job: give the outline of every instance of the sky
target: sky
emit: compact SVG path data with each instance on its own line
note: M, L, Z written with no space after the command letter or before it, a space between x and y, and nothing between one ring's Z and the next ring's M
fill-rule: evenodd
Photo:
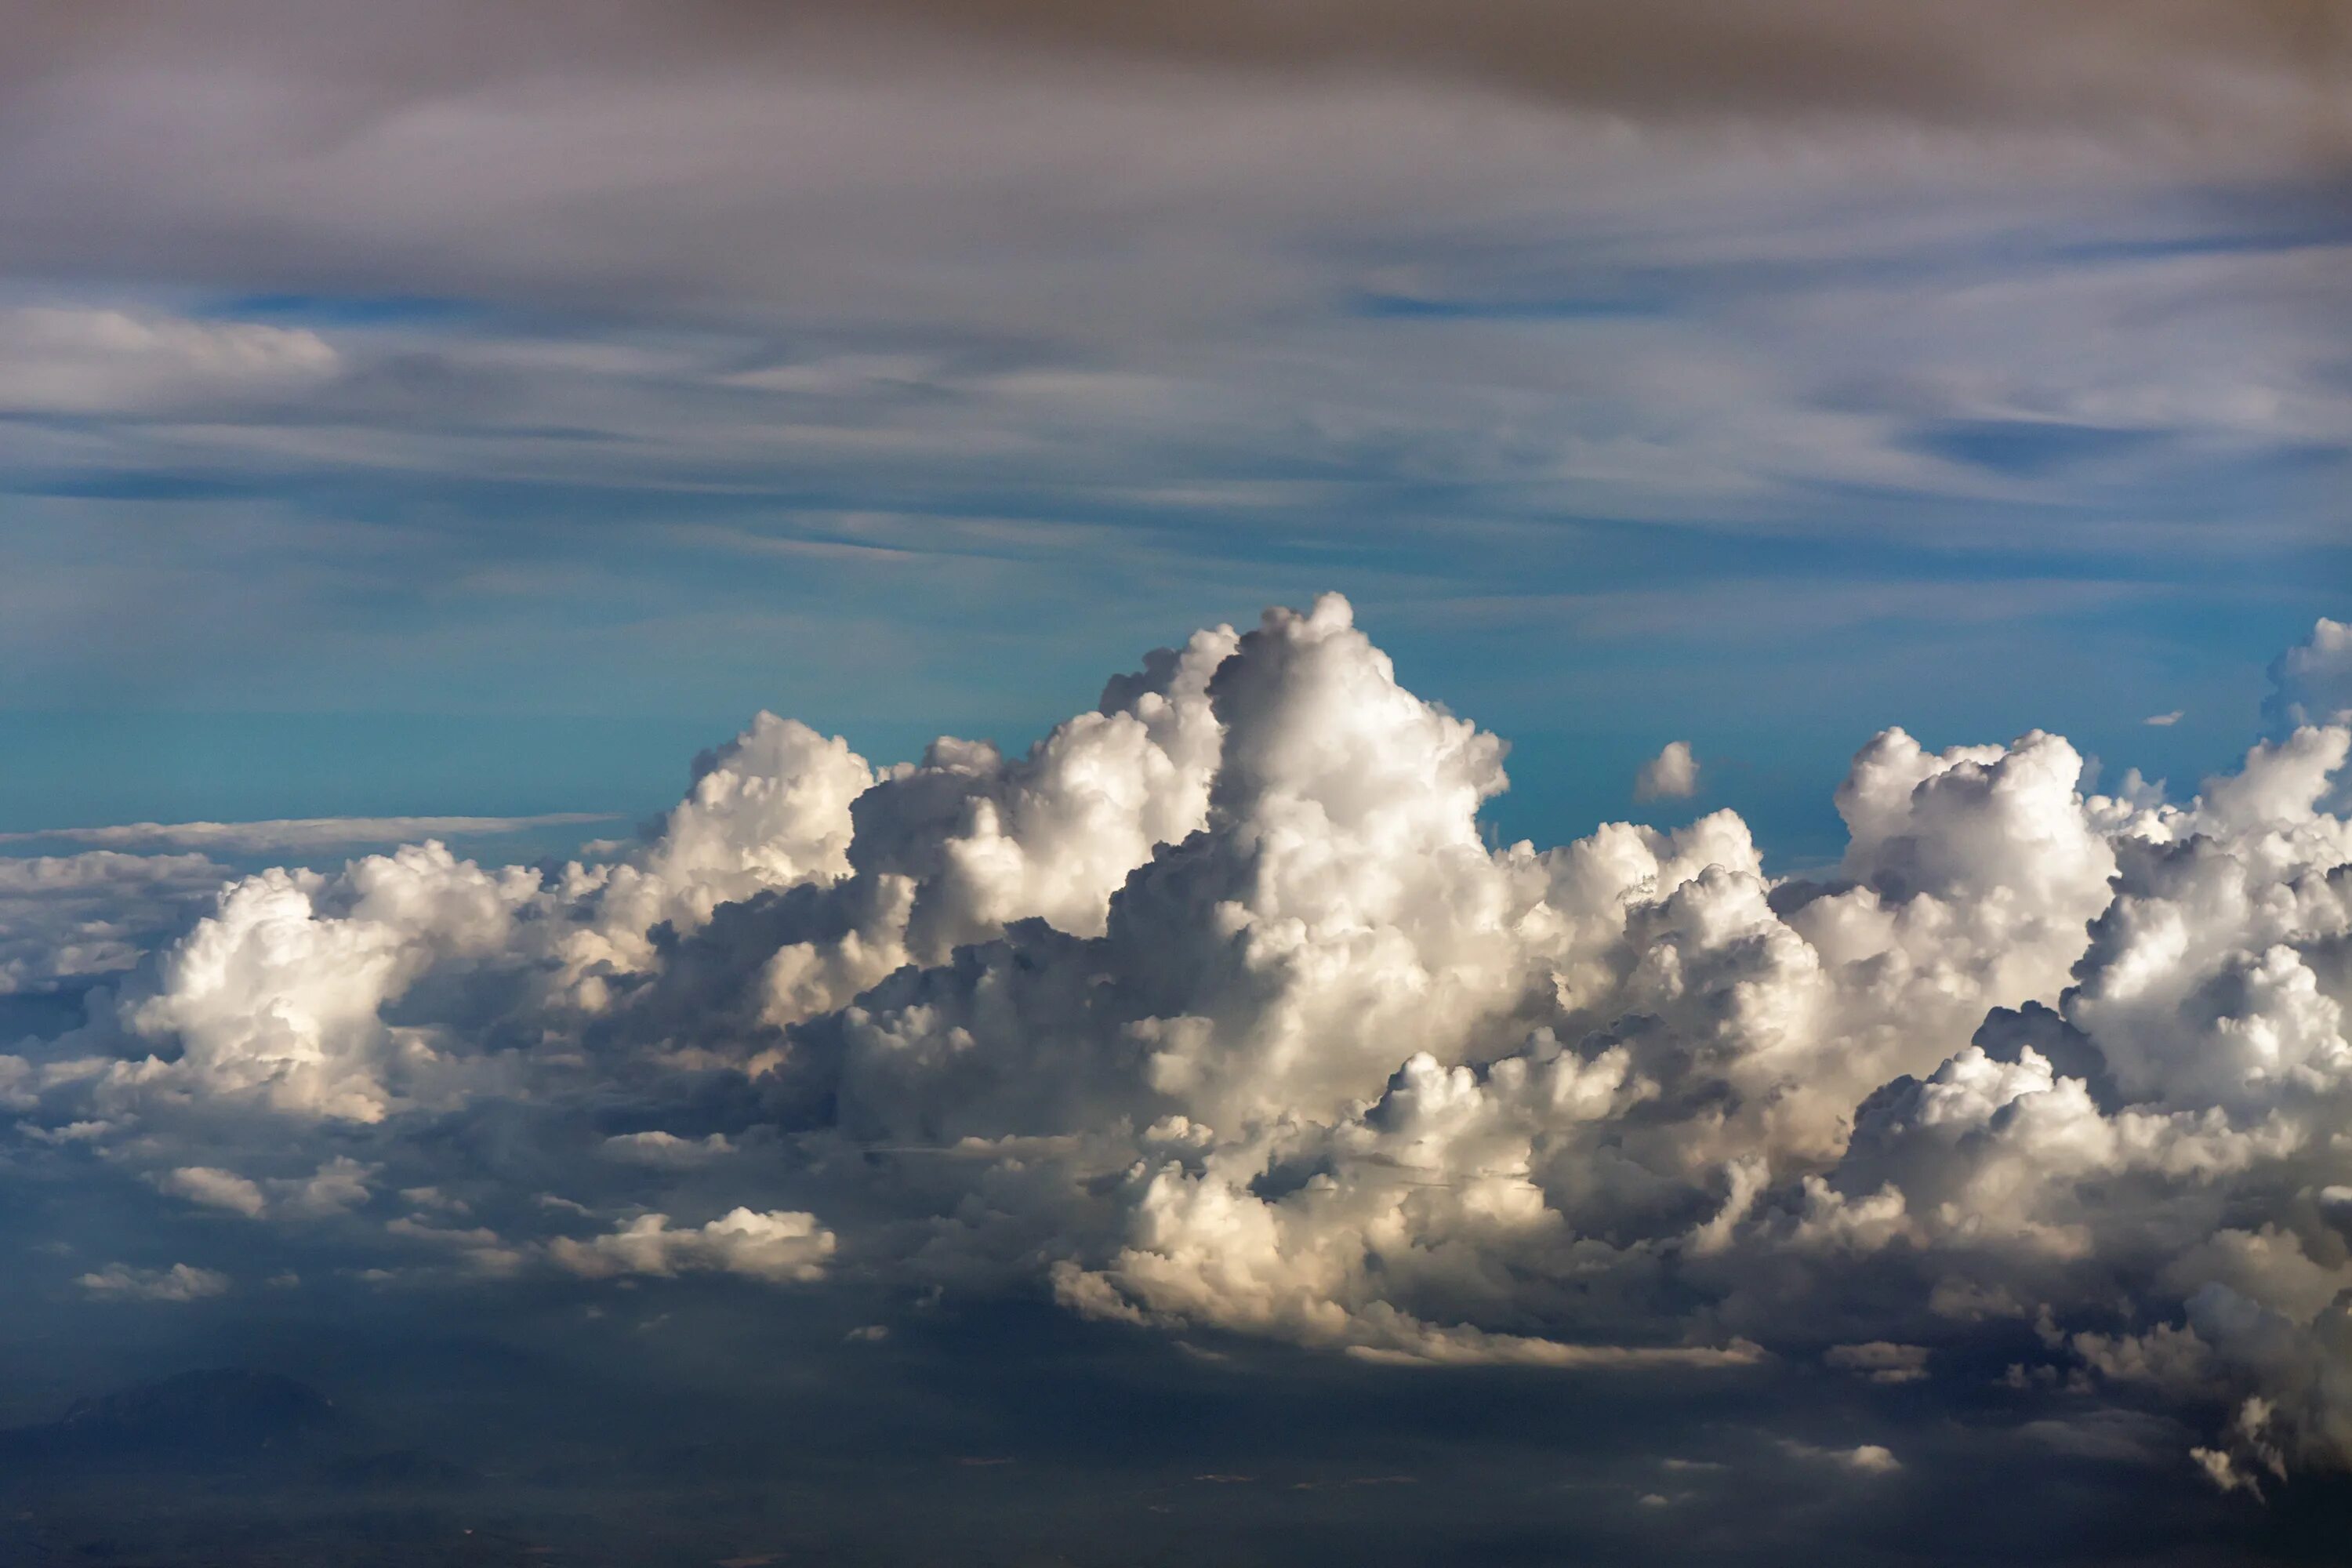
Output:
M1833 1531L1870 1560L2290 1558L2341 1525L2352 1446L2352 1171L2329 1134L2352 1104L2344 761L2352 731L2352 15L2333 0L1214 0L1178 8L1036 0L22 3L0 41L0 1423L37 1427L73 1397L217 1363L297 1375L479 1487L408 1500L437 1552L491 1514L593 1562L624 1494L649 1520L644 1560L921 1560L946 1541L878 1500L949 1477L956 1536L987 1559L1303 1561L1814 1560ZM172 1502L123 1551L195 1551L221 1522ZM292 1470L267 1482L329 1531L352 1500ZM644 1437L572 1454L585 1406ZM2051 1473L2016 1519L1984 1506Z
M1724 758L1720 784L1801 853L1835 851L1821 800L1855 745L1895 721L1947 743L2058 727L2119 767L2193 779L2233 755L2265 661L2339 604L2345 581L2345 33L2326 5L2029 7L1930 5L1866 19L1840 5L1538 6L1492 0L1438 20L1420 5L1212 6L1181 26L1056 6L570 5L353 7L30 5L10 45L0 142L0 402L8 553L0 826L16 831L143 818L659 810L683 780L677 762L768 707L900 759L950 729L1024 745L1090 696L1097 673L1189 628L1345 591L1422 687L1511 737L1524 759L1506 826L1552 840L1623 807L1622 777L1672 738Z

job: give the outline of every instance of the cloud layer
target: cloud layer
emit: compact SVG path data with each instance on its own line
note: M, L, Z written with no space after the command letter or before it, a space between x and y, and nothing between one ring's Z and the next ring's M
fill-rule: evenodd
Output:
M692 790L642 843L604 862L486 868L431 841L331 869L278 868L236 879L92 1004L89 1024L0 1056L0 1089L20 1134L0 1181L81 1169L131 1206L217 1221L159 1247L267 1226L279 1250L451 1291L704 1272L775 1287L1048 1294L1070 1312L1165 1331L1255 1336L1382 1363L1714 1372L1800 1360L1885 1388L1972 1378L2052 1398L2156 1400L2202 1434L2179 1462L2233 1489L2352 1460L2352 1156L2336 1132L2352 1106L2352 825L2332 811L2352 729L2309 719L2342 641L2332 622L2280 663L2285 728L2183 804L2131 777L2114 794L2085 793L2083 756L2054 734L1936 751L1893 729L1861 748L1835 800L1849 842L1831 870L1773 879L1739 817L1721 810L1673 831L1616 823L1559 847L1489 847L1479 813L1506 785L1501 741L1407 690L1337 595L1156 652L1024 756L943 738L916 764L876 768L839 741L768 714L698 763ZM184 1304L258 1286L224 1255L133 1258L59 1278L94 1298ZM1900 1457L1868 1445L1832 1456L1859 1473L1892 1473Z
M12 59L19 79L69 74L97 60L247 52L282 69L297 60L339 77L363 99L456 89L531 65L575 75L641 76L717 63L768 65L811 53L843 67L955 47L971 69L1056 54L1248 69L1339 69L1469 79L1516 92L1620 113L1743 116L1839 111L1927 121L2109 122L2208 138L2267 131L2313 150L2341 146L2347 125L2331 95L2352 68L2352 40L2338 12L2316 0L2248 5L2188 0L2158 7L2101 0L2055 9L2011 0L1941 0L1871 12L1827 0L1778 0L1767 5L1676 0L1632 10L1596 0L1471 0L1442 8L1410 0L1268 5L1257 0L1213 0L1182 8L1085 5L1060 0L914 0L782 5L752 0L476 8L435 4L388 14L353 7L323 28L318 10L277 0L212 0L199 6L34 5L21 19Z

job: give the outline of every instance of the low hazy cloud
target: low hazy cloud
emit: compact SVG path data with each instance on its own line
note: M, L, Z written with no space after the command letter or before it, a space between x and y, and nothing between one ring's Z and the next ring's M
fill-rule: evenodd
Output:
M0 834L0 845L79 844L121 850L150 850L171 847L239 856L275 851L302 852L362 845L507 835L539 827L579 826L614 820L608 814L551 814L527 816L421 816L315 818L237 822L140 823Z
M230 1281L226 1275L182 1263L160 1268L142 1268L116 1263L80 1276L75 1283L95 1299L182 1303L224 1295L230 1289Z

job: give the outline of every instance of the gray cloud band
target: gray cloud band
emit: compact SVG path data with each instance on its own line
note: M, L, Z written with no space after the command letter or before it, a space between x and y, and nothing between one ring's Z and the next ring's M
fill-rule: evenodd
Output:
M1081 4L1067 0L890 0L786 5L769 0L711 0L683 5L561 0L488 8L454 4L321 10L286 0L206 0L206 4L19 6L7 58L17 80L68 75L104 61L243 60L331 75L369 100L463 90L497 77L647 76L714 65L772 69L814 59L835 71L870 72L897 61L956 58L967 73L1059 58L1085 70L1118 61L1291 73L1337 69L1477 81L1514 93L1615 113L1737 118L1847 112L1937 123L2102 124L2192 139L2265 134L2310 153L2345 149L2344 87L2352 67L2352 27L2327 0L2195 0L2157 7L2119 0L2053 6L2019 0L1941 0L1871 7L1835 0L1675 0L1633 7L1595 0L1333 0L1307 5L1220 0L1183 6Z

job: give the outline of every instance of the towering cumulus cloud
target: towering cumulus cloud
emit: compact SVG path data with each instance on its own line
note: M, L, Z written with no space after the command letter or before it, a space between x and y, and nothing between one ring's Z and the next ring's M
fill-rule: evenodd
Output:
M1836 798L1850 844L1828 874L1775 879L1728 810L1670 832L1617 823L1559 848L1488 847L1479 812L1506 784L1502 742L1408 691L1337 596L1155 653L1023 757L943 739L917 765L875 768L840 742L767 715L699 764L690 794L646 841L604 863L488 870L431 843L326 871L276 869L234 882L73 1032L0 1059L0 1094L49 1150L97 1144L150 1195L353 1247L452 1289L696 1273L803 1289L840 1276L893 1287L1048 1293L1072 1312L1161 1329L1256 1334L1377 1361L1696 1369L1805 1360L1888 1385L1957 1377L2167 1404L2204 1436L2179 1462L2232 1489L2352 1461L2351 824L2328 809L2352 743L2342 710L2343 628L2329 621L2279 665L2278 732L2190 801L2084 793L2084 758L2053 734L1933 752L1897 729L1864 743ZM437 1131L494 1105L528 1159ZM226 1291L233 1258L184 1265Z

